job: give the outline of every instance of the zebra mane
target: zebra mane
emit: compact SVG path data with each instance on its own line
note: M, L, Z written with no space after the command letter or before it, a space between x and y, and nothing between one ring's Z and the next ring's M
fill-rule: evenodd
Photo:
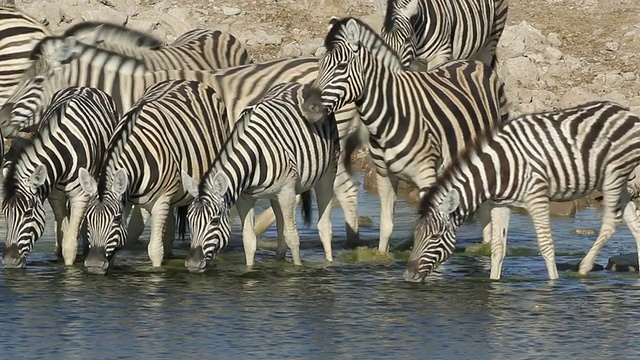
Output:
M61 37L75 37L84 42L92 45L112 44L120 46L124 45L129 46L133 49L144 48L152 50L156 50L164 45L162 41L148 33L113 23L94 21L87 21L75 25L66 30ZM86 42L85 39L91 40Z
M383 24L383 30L388 31L389 31L394 27L395 15L395 9L394 7L397 0L387 0L387 4L384 21Z
M395 51L387 45L387 43L367 24L356 18L349 17L331 21L332 26L328 34L325 39L325 47L328 53L335 49L338 44L348 41L346 33L346 26L349 21L353 20L358 24L360 32L360 43L364 48L368 50L379 60L389 67L396 67L404 69L400 59Z

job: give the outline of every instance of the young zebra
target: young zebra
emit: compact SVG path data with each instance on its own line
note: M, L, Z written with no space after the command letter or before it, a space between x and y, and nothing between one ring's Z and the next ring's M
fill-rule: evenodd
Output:
M130 47L109 43L101 43L99 47L80 42L73 37L63 37L49 36L38 42L30 55L36 60L12 95L0 110L0 121L3 134L8 137L14 136L18 131L39 123L43 105L48 103L49 97L55 90L70 86L90 86L107 90L116 89L122 87L127 95L132 92L128 89L132 84L114 75L120 73L130 75L142 75L147 72L172 69L185 70L211 70L248 64L253 61L244 48L233 36L216 31L200 30L192 30L179 38L171 45L154 50L143 48L136 50ZM124 113L138 98L126 104L119 103L118 97L114 95L119 111ZM90 68L89 64L94 65L101 74L83 70ZM25 96L30 96L26 104L20 101ZM52 80L57 86L51 87L47 80ZM76 78L75 82L65 81L70 77ZM139 90L141 94L147 87Z
M84 265L90 273L105 273L113 261L116 251L124 246L127 234L124 220L128 214L130 204L143 208L150 212L153 220L148 248L148 254L153 266L160 266L165 254L169 256L174 236L173 219L169 218L172 208L189 204L192 199L191 195L184 192L181 182L182 170L199 179L213 161L230 133L230 122L222 102L213 88L196 81L173 80L160 82L150 87L119 122L109 142L99 174L98 183L86 170L79 173L83 190L92 197L86 216L86 220L90 249Z
M253 207L258 198L268 198L277 216L279 240L276 258L284 258L287 244L291 251L294 264L301 265L298 234L295 219L296 195L315 189L318 203L319 215L318 228L327 261L332 261L330 209L339 147L335 118L333 114L320 121L316 118L309 122L302 104L305 85L297 83L275 85L263 98L243 112L227 142L199 184L187 176L183 176L185 187L195 198L188 211L188 218L191 230L191 246L185 264L191 272L201 272L218 252L227 245L230 237L229 210L235 204L242 223L244 248L247 266L253 266L256 249L256 236L253 230ZM303 203L310 208L307 198Z
M334 23L325 40L327 52L320 60L318 76L313 89L307 95L305 101L321 102L331 110L339 108L345 103L354 101L363 122L368 129L370 154L377 170L377 185L381 200L380 251L387 252L392 231L397 188L399 178L413 183L423 192L435 182L436 172L441 163L446 164L460 152L468 141L485 132L507 115L506 102L502 83L489 67L477 61L455 61L430 72L415 72L405 71L398 57L369 26L353 18L345 18ZM509 215L504 210L497 208L491 211L494 229L486 225L483 233L485 238L506 236ZM349 159L352 148L348 147L344 158Z
M50 106L45 113L37 135L13 156L5 172L4 187L3 212L6 220L7 230L6 246L3 258L4 267L24 267L28 256L35 243L43 233L45 222L44 200L48 199L54 213L56 225L56 254L62 256L66 265L72 265L76 259L78 231L89 199L81 190L78 175L78 169L83 167L93 174L97 173L108 140L119 117L112 98L100 90L83 87L73 87L59 91L54 95Z
M28 79L13 96L10 102L15 103L14 108L19 110L12 113L11 124L4 126L18 129L29 127L46 104L46 100L53 90L71 86L90 86L97 87L112 95L119 109L128 109L144 92L147 87L160 81L172 79L184 79L201 81L214 88L227 107L228 116L235 121L245 107L260 99L274 84L293 82L310 83L316 78L318 71L318 58L306 57L273 60L267 62L211 71L185 71L169 70L146 73L144 65L137 59L105 51L85 45L92 50L82 51L96 55L87 58L72 49L54 48L47 52L55 55L39 59L42 69L58 68L63 61L67 63L56 76L50 76L45 69L34 79ZM358 211L358 189L343 166L343 161L339 160L335 186L335 193L345 214L347 233L347 246L356 246L359 240ZM341 141L345 142L348 134L352 132L352 124L360 122L353 104L349 104L335 114ZM261 234L276 220L272 211L265 211L256 222L256 233Z
M595 258L623 218L629 227L640 251L640 217L633 202L629 202L627 183L629 175L640 162L640 118L621 105L607 101L586 103L580 106L557 111L527 115L506 122L466 151L449 166L422 200L420 218L416 224L414 246L405 273L405 280L420 281L453 253L457 230L461 222L476 210L482 202L491 201L503 206L520 206L528 211L534 224L540 250L547 267L549 279L558 279L549 221L549 201L565 201L580 198L598 190L602 190L604 207L602 224L598 238L581 263L579 269L580 274L587 274L592 268ZM492 258L491 279L500 279L506 243L493 239L492 244Z
M50 35L49 30L42 24L33 18L11 7L0 7L0 70L0 107L9 98L25 72L32 64L33 61L29 55L37 42L43 38Z
M476 59L494 68L496 64L496 48L506 23L508 11L508 0L388 0L386 13L381 35L385 41L399 56L403 65L408 66L415 60L426 65L428 69L432 69L452 60L465 59Z

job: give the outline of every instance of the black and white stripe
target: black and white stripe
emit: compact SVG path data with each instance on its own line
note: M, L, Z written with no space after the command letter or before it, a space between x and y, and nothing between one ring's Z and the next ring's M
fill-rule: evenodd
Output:
M21 94L16 94L11 129L20 129L30 125L38 112L42 110L51 91L69 86L83 85L97 87L112 95L119 109L128 109L144 92L147 87L160 81L171 79L184 79L201 81L214 88L217 94L223 98L230 118L237 119L244 108L258 100L274 85L289 82L309 83L316 79L318 72L318 58L307 57L271 60L267 62L211 71L185 71L169 70L147 73L143 63L130 57L125 60L119 55L92 47L84 52L93 56L74 58L57 76L48 76L45 71L37 78L26 83ZM347 229L347 237L352 245L358 242L358 188L344 169L342 160L339 162L335 185L335 193L345 214ZM353 105L349 104L335 114L342 143L353 130L353 123L358 123L358 116ZM260 216L257 222L257 232L260 233L270 226L275 219L273 212L269 211ZM45 68L55 66L56 59L50 57L41 59L44 63L48 62ZM103 64L119 64L113 68Z
M558 279L553 242L550 230L549 201L565 201L580 198L598 190L603 192L603 211L602 226L597 240L580 264L579 272L584 275L591 270L596 256L624 218L632 233L640 251L640 217L636 212L636 206L629 198L627 183L629 175L640 162L640 118L621 105L607 101L588 103L572 108L550 112L527 115L508 121L470 147L439 176L436 184L422 199L421 216L416 225L414 245L405 274L407 280L420 281L453 253L457 230L461 222L476 210L481 203L489 201L505 206L521 207L527 210L534 224L540 251L545 261L550 279ZM507 242L494 239L492 243L492 260L491 279L499 279Z
M206 172L230 132L230 125L224 105L213 88L196 81L174 80L160 82L150 87L146 92L122 118L109 142L97 183L86 171L80 173L83 189L92 197L86 217L90 248L85 265L90 272L103 273L107 270L117 250L124 246L126 239L125 221L131 204L141 207L149 211L153 220L148 250L153 266L160 266L165 254L169 254L174 239L172 208L190 203L192 196L184 191L181 182L181 171L198 178Z
M133 52L134 54L144 50L144 49L157 50L165 45L161 40L145 32L112 23L95 21L83 21L72 26L63 32L62 37L72 37L84 43L97 46L104 45L106 49L122 53Z
M428 69L432 69L452 60L477 59L494 68L496 63L496 48L506 23L508 10L508 0L388 0L385 18L381 33L382 37L389 46L398 53L404 66L408 66L415 60L426 63Z
M56 246L57 254L62 256L66 265L72 265L76 258L79 227L87 206L89 198L81 190L78 175L79 168L85 168L91 173L97 174L109 138L119 117L112 98L100 90L84 87L73 87L59 91L55 94L36 135L11 157L5 174L3 208L7 229L6 247L2 261L6 267L25 267L26 258L43 232L45 224L44 200L48 199L54 213L56 224Z
M381 200L380 251L388 251L392 229L398 179L413 183L423 191L435 182L436 172L440 164L445 164L462 151L468 141L485 132L507 115L503 84L489 67L477 61L456 61L429 72L415 72L405 71L398 57L370 27L355 18L345 18L334 23L325 41L327 52L320 60L318 77L307 99L312 102L321 102L330 109L340 108L345 103L355 101L360 116L368 131L370 153L377 170L377 185ZM492 212L492 220L497 221L502 215ZM488 232L489 226L485 227L485 236L491 236ZM346 159L351 155L347 150Z
M42 24L33 18L25 14L14 8L6 7L0 7L0 106L2 106L11 95L23 76L26 70L30 68L33 62L30 57L31 52L35 45L42 39L50 35L49 30Z
M228 244L230 235L229 211L235 204L243 227L243 241L247 266L253 266L256 247L256 236L253 229L254 216L253 209L256 199L269 198L277 216L278 241L277 258L284 258L288 246L291 250L294 264L301 265L295 212L296 206L296 196L315 188L319 211L318 229L327 260L332 261L331 241L332 231L330 211L339 145L334 114L329 114L325 119L310 123L303 107L303 93L308 85L290 83L274 86L263 98L243 112L227 142L199 184L185 175L185 188L194 195L195 199L189 208L188 217L191 230L191 246L185 265L191 271L204 271L208 262ZM309 202L303 195L303 203L310 210Z

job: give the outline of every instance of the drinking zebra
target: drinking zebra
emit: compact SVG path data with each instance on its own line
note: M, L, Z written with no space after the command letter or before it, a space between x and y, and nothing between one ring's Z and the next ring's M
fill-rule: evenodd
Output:
M230 208L235 205L241 220L243 231L243 242L247 266L253 266L257 240L253 230L254 206L257 199L264 198L270 199L277 218L278 242L276 258L285 258L286 246L290 247L294 264L301 265L295 210L296 206L296 195L315 189L319 212L318 228L327 261L333 261L331 245L332 229L330 211L339 145L335 117L332 113L322 120L312 116L311 122L303 105L303 92L310 86L297 83L276 85L260 100L243 112L227 142L199 183L187 175L183 175L185 187L195 198L188 211L188 217L191 230L191 245L185 264L190 271L197 272L204 271L209 261L228 244L230 235L229 214ZM303 196L303 205L310 210L309 199Z
M562 110L527 115L511 120L495 128L494 132L478 140L477 145L468 147L461 157L453 161L423 198L420 208L421 217L416 224L414 246L405 273L405 280L421 281L440 263L444 261L453 253L457 230L461 222L476 210L481 203L491 201L503 206L517 206L528 210L534 225L540 251L546 263L549 279L558 279L554 248L550 230L549 201L565 201L580 198L598 190L602 191L604 208L601 228L597 239L581 263L579 269L580 274L586 274L593 268L594 259L624 217L640 251L640 216L633 201L629 201L627 186L629 175L640 162L640 118L619 104L601 100ZM499 279L506 246L504 239L492 239L491 279Z
M432 69L452 60L467 59L476 59L494 68L496 64L496 48L506 23L508 11L508 0L458 0L454 1L440 0L388 0L386 13L381 33L382 38L399 56L403 65L408 66L415 60L426 65L428 69Z
M71 51L72 55L68 56L62 49L53 47L50 52L56 56L40 57L43 69L50 68L63 61L68 61L64 69L55 76L51 76L45 71L25 82L11 100L15 108L20 110L12 116L10 125L4 127L25 128L34 123L35 115L43 109L52 91L69 86L91 86L99 88L112 95L119 109L128 109L144 92L147 87L160 81L171 79L184 79L201 81L214 88L217 94L222 97L227 109L228 116L232 119L236 120L244 108L258 100L271 87L277 84L291 82L310 83L316 78L318 71L318 58L306 57L273 60L267 62L211 71L188 71L166 70L147 73L142 62L134 58L109 52L87 45L78 44L86 51ZM345 214L348 246L355 246L358 242L358 189L344 168L341 153L334 190ZM357 113L353 105L349 104L335 114L341 141L345 142L354 124L359 122ZM267 211L258 218L256 228L258 235L264 231L276 220L272 211ZM87 57L81 56L85 52L95 55Z
M230 132L230 125L224 105L213 88L196 81L173 80L160 82L150 87L119 122L109 142L97 181L86 171L81 170L79 174L83 190L92 197L86 215L86 220L90 249L84 265L90 273L104 273L113 262L116 251L124 246L127 234L125 227L125 221L131 204L144 208L151 213L152 223L148 254L153 266L160 266L165 254L169 256L174 236L173 219L168 216L173 207L190 204L192 196L184 191L181 181L182 170L197 178L204 174L220 150Z
M29 55L37 42L43 38L50 35L49 30L42 24L33 18L11 7L0 7L0 70L0 107L9 98L21 79L26 70L32 65L32 61Z
M406 72L399 58L370 27L355 18L344 18L334 23L325 40L327 51L320 61L318 75L313 88L306 96L307 101L321 102L331 110L341 108L344 103L355 101L359 113L368 130L370 154L377 170L377 185L381 200L380 233L379 251L387 252L393 229L393 219L399 178L414 183L423 192L435 182L436 172L441 163L446 164L460 152L468 141L485 132L506 117L506 102L502 83L489 67L477 61L455 61L430 72ZM505 236L509 213L497 208L492 211L493 229L487 223L483 232L485 238ZM343 159L349 159L352 148L348 148Z
M4 196L2 209L6 220L7 230L6 246L3 256L4 267L24 267L28 256L35 243L42 235L45 224L44 200L48 199L55 217L56 254L63 257L66 265L72 265L76 258L78 232L89 199L80 188L77 169L82 168L93 174L97 174L106 145L119 116L112 98L100 90L84 87L71 87L57 92L53 97L51 104L43 116L43 120L36 135L24 147L13 154L7 167L4 182Z

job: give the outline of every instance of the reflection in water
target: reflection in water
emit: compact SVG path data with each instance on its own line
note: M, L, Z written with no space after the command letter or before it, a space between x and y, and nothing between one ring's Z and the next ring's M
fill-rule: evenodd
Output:
M25 358L107 359L115 358L316 359L471 359L634 358L640 349L636 344L640 283L638 276L602 273L580 278L566 271L556 283L546 281L546 269L540 256L510 256L505 259L503 281L489 282L489 258L456 254L423 284L409 284L401 280L406 259L400 253L394 261L324 264L320 243L304 250L305 266L297 267L274 260L273 251L261 250L256 268L246 270L240 247L216 260L216 267L203 274L190 274L181 267L150 268L144 248L120 254L119 263L111 276L89 276L80 268L66 268L53 262L52 232L38 244L26 270L13 271L0 269L0 347L4 354ZM553 219L557 253L578 254L559 256L560 261L579 260L596 237L570 234L572 227L599 227L596 211L584 211L575 219ZM509 232L509 248L529 248L534 255L537 247L530 222L524 215L514 215ZM598 260L601 264L607 257L625 251L634 251L631 235L621 227ZM397 242L411 235L413 211L406 203L398 205ZM344 240L340 209L333 209L337 243ZM478 239L479 226L471 224L462 228L461 239ZM378 205L360 208L377 223ZM304 241L316 242L314 229L305 229ZM363 229L365 239L376 239L378 229ZM362 205L376 198L363 195ZM276 236L272 229L266 236Z

